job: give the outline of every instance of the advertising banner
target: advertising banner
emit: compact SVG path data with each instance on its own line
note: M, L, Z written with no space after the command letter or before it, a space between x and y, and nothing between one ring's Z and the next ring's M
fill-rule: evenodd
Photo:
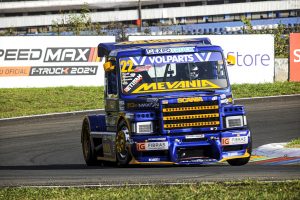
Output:
M290 76L289 80L292 81L296 82L300 82L300 33L291 33L290 36L290 57L289 55L290 63L290 68L289 73L290 71L289 78Z
M225 57L229 54L236 57L236 64L228 67L228 71L230 82L239 84L244 83L257 83L274 82L274 39L273 35L175 35L172 36L130 36L128 41L144 40L167 39L182 39L187 38L208 37L211 41L213 45L217 45L223 48Z
M104 74L103 65L104 59L97 56L97 47L99 43L106 42L115 42L115 36L11 36L9 37L0 37L0 88L7 88L41 87L72 86L99 86L104 85Z

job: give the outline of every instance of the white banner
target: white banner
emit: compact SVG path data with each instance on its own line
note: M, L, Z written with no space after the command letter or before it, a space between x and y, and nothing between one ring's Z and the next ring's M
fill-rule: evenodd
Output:
M173 36L130 36L129 41L141 40L160 39L180 39L187 38L208 37L211 41L213 45L221 46L223 48L225 57L229 54L235 55L236 59L236 64L232 66L228 66L228 71L230 82L239 84L242 83L257 83L274 82L274 35L179 35Z
M15 36L13 37L0 37L0 88L13 88L36 87L74 86L99 86L104 85L104 74L103 65L104 59L97 57L97 48L99 43L110 42L115 42L115 36Z

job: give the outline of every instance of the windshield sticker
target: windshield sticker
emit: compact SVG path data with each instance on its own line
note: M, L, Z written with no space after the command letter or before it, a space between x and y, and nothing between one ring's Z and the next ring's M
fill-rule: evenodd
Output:
M152 68L152 66L150 65L146 65L144 66L137 66L134 70L134 72L139 72L146 71L150 71L148 70Z
M205 89L214 89L219 88L221 87L216 84L212 83L211 81L205 80L194 80L190 81L182 81L168 82L148 83L144 83L142 84L131 93L139 93L158 92L175 91L186 90Z
M137 77L134 78L131 83L128 84L124 89L125 92L129 92L136 84L140 82L143 78L141 74L138 74Z
M140 65L159 65L171 63L177 63L198 62L203 62L214 61L223 60L222 55L218 52L205 52L201 53L185 54L171 55L151 56L133 57L125 58L121 58L119 62L131 60L132 62L135 66Z
M133 79L136 75L136 73L122 73L122 84L124 85L128 85L128 82L132 81Z
M149 55L161 54L168 53L190 53L195 51L195 47L177 47L173 48L152 48L146 49L146 54Z

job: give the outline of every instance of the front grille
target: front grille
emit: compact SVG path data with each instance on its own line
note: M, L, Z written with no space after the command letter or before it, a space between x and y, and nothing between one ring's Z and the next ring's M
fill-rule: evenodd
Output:
M166 130L175 129L188 128L215 127L220 125L219 109L218 100L214 101L208 101L194 102L182 103L162 104L162 108L163 122L164 123L163 128Z

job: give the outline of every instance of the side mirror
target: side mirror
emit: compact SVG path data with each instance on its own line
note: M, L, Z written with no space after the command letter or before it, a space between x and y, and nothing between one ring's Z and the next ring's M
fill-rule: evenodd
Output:
M115 66L111 64L113 63L110 61L108 61L104 63L103 66L105 72L113 71L115 68Z
M227 60L227 64L230 65L235 65L236 63L236 57L232 55L227 55L227 59L225 60Z

